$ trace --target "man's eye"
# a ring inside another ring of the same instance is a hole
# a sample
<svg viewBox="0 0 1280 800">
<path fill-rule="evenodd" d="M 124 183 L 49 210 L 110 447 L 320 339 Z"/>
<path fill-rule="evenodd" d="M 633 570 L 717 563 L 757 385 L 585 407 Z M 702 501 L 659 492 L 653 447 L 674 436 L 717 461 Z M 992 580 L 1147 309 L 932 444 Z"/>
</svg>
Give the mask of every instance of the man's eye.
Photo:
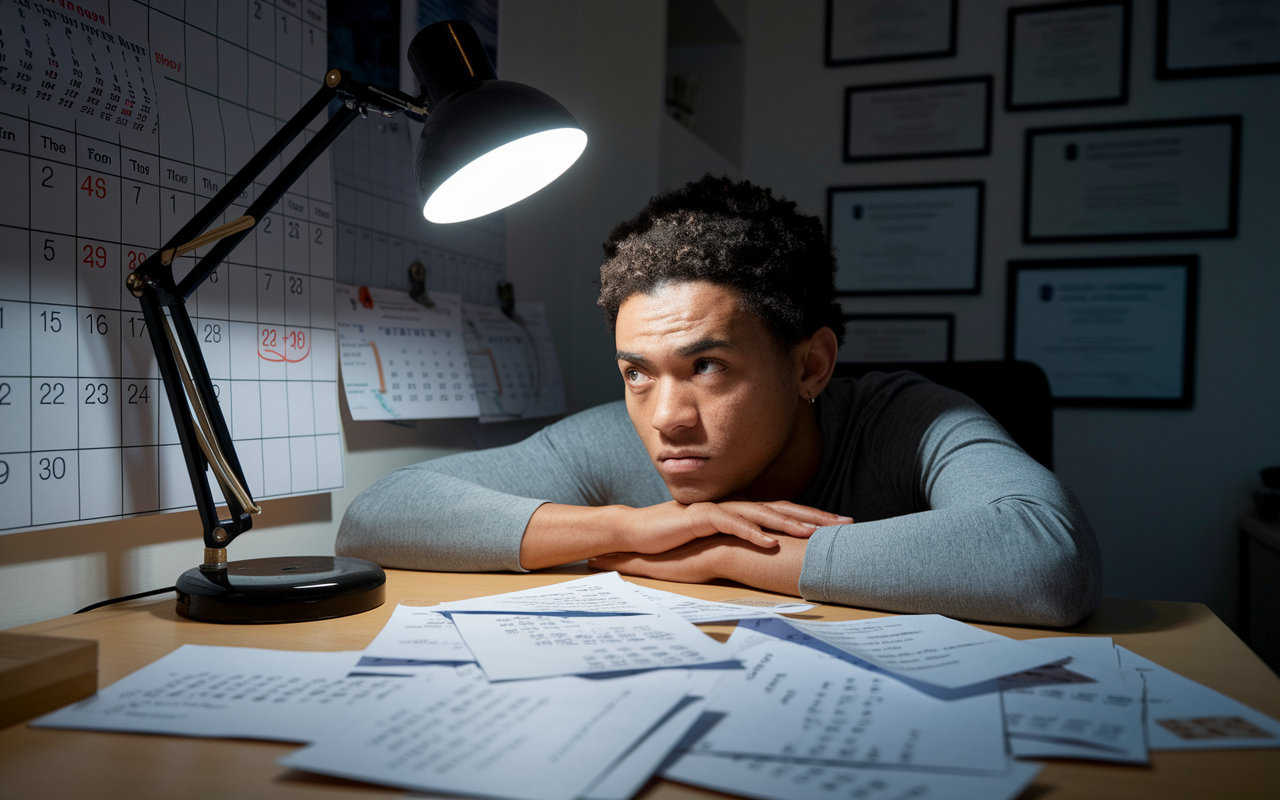
<svg viewBox="0 0 1280 800">
<path fill-rule="evenodd" d="M 724 370 L 723 365 L 712 361 L 699 361 L 695 363 L 694 370 L 696 374 L 711 374 Z"/>
<path fill-rule="evenodd" d="M 639 382 L 643 377 L 639 371 L 634 369 L 627 369 L 624 374 L 627 381 L 633 383 Z"/>
</svg>

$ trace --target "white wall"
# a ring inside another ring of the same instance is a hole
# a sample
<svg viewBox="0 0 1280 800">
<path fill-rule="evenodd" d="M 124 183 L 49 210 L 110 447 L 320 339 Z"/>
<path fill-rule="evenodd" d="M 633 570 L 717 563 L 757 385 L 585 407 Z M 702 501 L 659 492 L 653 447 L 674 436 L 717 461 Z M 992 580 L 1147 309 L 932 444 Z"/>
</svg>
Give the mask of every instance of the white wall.
<svg viewBox="0 0 1280 800">
<path fill-rule="evenodd" d="M 956 313 L 956 357 L 961 360 L 1002 358 L 1007 259 L 1197 253 L 1201 260 L 1195 403 L 1192 410 L 1122 410 L 1062 409 L 1055 411 L 1056 471 L 1081 499 L 1100 538 L 1105 564 L 1105 595 L 1205 602 L 1228 620 L 1234 619 L 1235 519 L 1249 508 L 1258 468 L 1280 461 L 1280 267 L 1277 263 L 1275 188 L 1280 182 L 1280 75 L 1155 82 L 1155 0 L 1134 0 L 1129 105 L 1009 114 L 1003 111 L 1005 12 L 1009 5 L 1027 5 L 1026 0 L 961 0 L 956 58 L 837 68 L 823 67 L 823 3 L 819 0 L 751 0 L 749 16 L 743 175 L 795 200 L 810 213 L 825 216 L 825 188 L 836 185 L 981 179 L 988 185 L 982 295 L 956 298 L 860 298 L 845 305 L 867 312 L 944 311 Z M 1213 115 L 1244 115 L 1239 232 L 1237 239 L 1029 246 L 1020 243 L 1022 132 L 1026 127 Z M 992 152 L 988 157 L 845 164 L 840 160 L 844 86 L 979 74 L 995 75 Z"/>
</svg>

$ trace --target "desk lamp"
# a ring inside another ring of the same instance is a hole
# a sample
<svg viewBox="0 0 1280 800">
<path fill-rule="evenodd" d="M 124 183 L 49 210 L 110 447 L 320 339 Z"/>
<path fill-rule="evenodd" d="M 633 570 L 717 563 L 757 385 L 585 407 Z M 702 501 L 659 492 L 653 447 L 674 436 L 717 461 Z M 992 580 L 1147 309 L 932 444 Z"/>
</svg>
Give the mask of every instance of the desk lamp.
<svg viewBox="0 0 1280 800">
<path fill-rule="evenodd" d="M 193 620 L 234 623 L 268 623 L 333 618 L 366 611 L 383 603 L 385 573 L 371 561 L 342 557 L 287 557 L 227 562 L 226 547 L 252 526 L 252 515 L 261 512 L 250 494 L 184 303 L 354 118 L 373 112 L 389 118 L 400 112 L 425 123 L 415 153 L 414 178 L 426 220 L 442 223 L 465 221 L 503 208 L 539 190 L 568 169 L 585 148 L 586 136 L 566 109 L 546 94 L 522 84 L 499 80 L 473 29 L 463 21 L 445 21 L 423 28 L 409 45 L 408 60 L 423 90 L 418 97 L 356 81 L 337 68 L 326 73 L 322 87 L 179 232 L 126 279 L 127 288 L 140 302 L 178 433 L 204 531 L 205 563 L 184 572 L 177 582 L 177 613 Z M 204 232 L 336 97 L 341 106 L 238 219 Z M 184 278 L 175 281 L 172 266 L 177 257 L 208 245 L 213 245 Z M 225 498 L 227 517 L 221 519 L 205 474 L 211 470 Z"/>
</svg>

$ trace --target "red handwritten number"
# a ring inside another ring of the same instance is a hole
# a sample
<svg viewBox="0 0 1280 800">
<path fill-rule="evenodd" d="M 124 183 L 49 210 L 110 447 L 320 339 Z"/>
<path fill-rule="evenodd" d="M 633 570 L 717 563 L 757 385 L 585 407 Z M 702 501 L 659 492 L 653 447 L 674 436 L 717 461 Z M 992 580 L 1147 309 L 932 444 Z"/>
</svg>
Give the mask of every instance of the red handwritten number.
<svg viewBox="0 0 1280 800">
<path fill-rule="evenodd" d="M 268 328 L 263 330 L 262 347 L 275 347 L 276 345 L 277 334 L 275 329 Z"/>
<path fill-rule="evenodd" d="M 146 257 L 144 252 L 132 250 L 127 251 L 128 267 L 129 270 L 134 270 L 144 262 Z"/>
<path fill-rule="evenodd" d="M 91 175 L 85 177 L 80 188 L 92 197 L 102 199 L 107 196 L 107 188 L 104 178 L 95 178 Z"/>
<path fill-rule="evenodd" d="M 292 331 L 287 334 L 288 344 L 289 347 L 296 350 L 303 350 L 305 347 L 305 333 L 302 331 Z"/>
<path fill-rule="evenodd" d="M 86 264 L 91 268 L 105 269 L 107 262 L 107 255 L 106 248 L 102 246 L 95 247 L 87 244 L 82 247 L 84 255 L 82 263 Z"/>
</svg>

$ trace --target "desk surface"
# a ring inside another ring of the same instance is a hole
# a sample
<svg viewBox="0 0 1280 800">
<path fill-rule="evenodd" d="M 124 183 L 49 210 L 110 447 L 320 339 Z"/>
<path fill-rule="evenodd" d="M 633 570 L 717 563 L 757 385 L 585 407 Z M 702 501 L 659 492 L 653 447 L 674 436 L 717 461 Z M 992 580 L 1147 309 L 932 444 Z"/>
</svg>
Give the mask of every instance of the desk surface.
<svg viewBox="0 0 1280 800">
<path fill-rule="evenodd" d="M 276 765 L 274 760 L 297 746 L 274 743 L 38 729 L 18 725 L 0 731 L 0 784 L 8 797 L 323 798 L 390 798 L 393 790 L 296 772 Z M 172 597 L 130 603 L 13 629 L 20 632 L 95 639 L 100 642 L 99 685 L 107 685 L 187 643 L 320 651 L 363 650 L 402 600 L 445 601 L 511 591 L 565 580 L 583 571 L 566 569 L 525 575 L 388 572 L 387 604 L 366 614 L 334 620 L 289 625 L 227 626 L 195 623 L 176 616 Z M 1065 632 L 989 625 L 978 626 L 1018 639 L 1068 634 L 1103 635 L 1184 675 L 1223 692 L 1274 717 L 1280 718 L 1280 680 L 1211 612 L 1202 604 L 1104 599 L 1101 609 L 1082 625 Z M 1085 762 L 1050 762 L 1023 798 L 1062 800 L 1069 798 L 1280 798 L 1280 750 L 1153 752 L 1150 768 Z M 633 579 L 637 582 L 712 600 L 771 595 L 737 586 L 697 586 Z M 718 794 L 657 780 L 638 795 L 645 800 L 724 797 Z M 807 614 L 826 620 L 864 619 L 885 614 L 846 607 L 820 606 Z M 723 640 L 732 625 L 707 625 L 703 629 Z"/>
</svg>

